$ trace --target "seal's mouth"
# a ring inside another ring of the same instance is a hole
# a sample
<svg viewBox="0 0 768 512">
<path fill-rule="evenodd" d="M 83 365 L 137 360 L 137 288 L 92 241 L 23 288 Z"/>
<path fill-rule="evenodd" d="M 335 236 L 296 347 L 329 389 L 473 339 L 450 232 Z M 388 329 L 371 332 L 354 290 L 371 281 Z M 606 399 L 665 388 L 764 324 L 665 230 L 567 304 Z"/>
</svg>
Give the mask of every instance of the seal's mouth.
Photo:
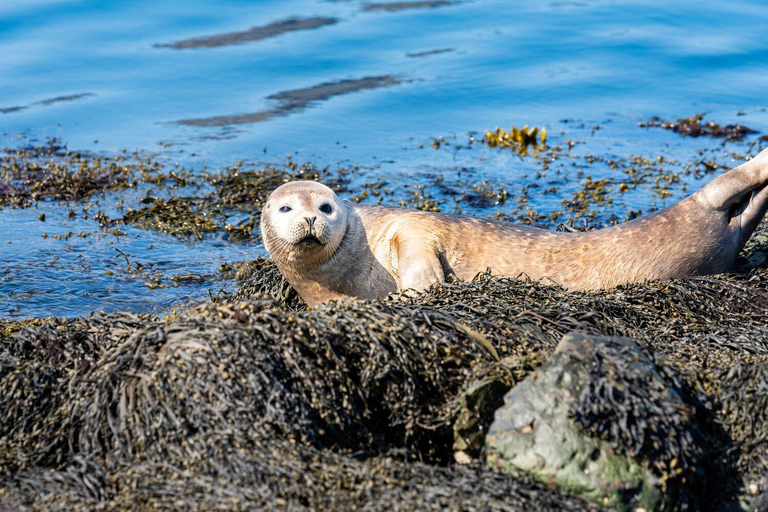
<svg viewBox="0 0 768 512">
<path fill-rule="evenodd" d="M 317 245 L 324 245 L 317 237 L 311 234 L 309 234 L 303 238 L 295 244 L 301 246 L 309 247 Z"/>
</svg>

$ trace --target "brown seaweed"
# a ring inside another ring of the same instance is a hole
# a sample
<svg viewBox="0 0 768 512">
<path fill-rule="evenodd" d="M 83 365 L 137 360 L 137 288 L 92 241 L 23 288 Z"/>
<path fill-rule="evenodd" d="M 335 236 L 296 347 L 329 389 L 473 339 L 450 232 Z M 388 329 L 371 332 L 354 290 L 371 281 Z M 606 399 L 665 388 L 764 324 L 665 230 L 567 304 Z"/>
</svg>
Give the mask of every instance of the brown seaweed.
<svg viewBox="0 0 768 512">
<path fill-rule="evenodd" d="M 757 131 L 746 126 L 735 124 L 721 125 L 713 121 L 703 122 L 704 114 L 698 114 L 688 118 L 680 119 L 673 121 L 665 121 L 658 117 L 654 117 L 649 120 L 639 124 L 640 127 L 658 127 L 675 132 L 685 137 L 698 137 L 705 136 L 723 139 L 728 142 L 741 141 L 748 135 L 758 133 Z"/>
</svg>

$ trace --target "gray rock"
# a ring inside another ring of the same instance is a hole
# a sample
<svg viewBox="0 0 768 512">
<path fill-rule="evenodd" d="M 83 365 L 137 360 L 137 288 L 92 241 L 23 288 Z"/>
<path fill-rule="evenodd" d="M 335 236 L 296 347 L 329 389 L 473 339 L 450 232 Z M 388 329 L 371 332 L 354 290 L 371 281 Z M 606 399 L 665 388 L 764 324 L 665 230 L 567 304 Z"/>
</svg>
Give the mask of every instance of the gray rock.
<svg viewBox="0 0 768 512">
<path fill-rule="evenodd" d="M 699 453 L 691 435 L 692 412 L 651 361 L 633 341 L 624 338 L 596 337 L 571 332 L 563 338 L 551 358 L 505 396 L 505 405 L 497 410 L 486 439 L 487 464 L 514 474 L 527 472 L 544 482 L 553 483 L 561 489 L 622 511 L 659 510 L 680 497 L 671 493 L 672 484 L 685 479 L 682 473 L 694 464 L 695 454 Z"/>
</svg>

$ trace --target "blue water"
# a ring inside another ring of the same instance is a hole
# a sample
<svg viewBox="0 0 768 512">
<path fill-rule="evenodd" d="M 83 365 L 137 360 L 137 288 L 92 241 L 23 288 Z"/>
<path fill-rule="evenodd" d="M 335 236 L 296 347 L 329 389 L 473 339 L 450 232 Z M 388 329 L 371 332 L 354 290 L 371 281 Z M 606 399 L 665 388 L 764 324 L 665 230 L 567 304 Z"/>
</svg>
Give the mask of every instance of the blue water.
<svg viewBox="0 0 768 512">
<path fill-rule="evenodd" d="M 459 1 L 446 5 L 392 11 L 367 9 L 365 2 L 308 0 L 212 1 L 3 0 L 0 4 L 0 141 L 3 147 L 56 136 L 73 149 L 111 153 L 128 147 L 188 166 L 216 168 L 242 160 L 281 160 L 287 156 L 321 165 L 362 165 L 360 181 L 390 180 L 393 203 L 408 188 L 440 175 L 450 182 L 489 179 L 513 192 L 535 181 L 536 162 L 505 151 L 466 145 L 467 132 L 526 124 L 547 127 L 553 143 L 577 142 L 573 153 L 611 158 L 639 155 L 687 162 L 702 148 L 728 166 L 731 151 L 745 153 L 755 138 L 721 148 L 718 140 L 684 139 L 663 130 L 638 128 L 637 123 L 652 116 L 674 118 L 703 113 L 721 123 L 740 122 L 768 134 L 768 9 L 762 1 L 719 2 L 713 1 Z M 48 220 L 40 223 L 38 210 L 0 210 L 0 317 L 69 316 L 100 310 L 162 311 L 181 301 L 201 298 L 230 282 L 149 290 L 143 281 L 109 273 L 125 264 L 116 247 L 166 276 L 190 272 L 213 273 L 221 262 L 250 259 L 265 253 L 257 243 L 228 243 L 214 237 L 195 243 L 129 227 L 121 238 L 100 231 L 95 221 L 68 218 L 66 206 L 42 204 Z M 333 82 L 385 76 L 400 83 L 321 99 L 258 122 L 220 126 L 188 126 L 177 121 L 249 114 L 275 109 L 279 102 L 272 95 Z M 242 31 L 295 17 L 335 18 L 337 23 L 230 46 L 183 49 L 156 46 L 192 38 Z M 616 179 L 616 169 L 579 160 L 581 173 L 564 171 L 543 178 L 541 185 L 558 184 L 558 194 L 529 199 L 543 215 L 563 208 L 559 200 L 572 194 L 587 175 Z M 632 209 L 648 210 L 668 204 L 700 185 L 699 178 L 689 177 L 666 198 L 656 197 L 645 187 L 623 197 L 609 212 L 621 218 Z M 85 239 L 55 240 L 49 235 L 88 230 L 95 233 Z M 431 148 L 435 136 L 463 145 L 461 150 Z M 487 211 L 461 206 L 462 211 L 483 215 L 506 211 L 503 205 Z"/>
</svg>

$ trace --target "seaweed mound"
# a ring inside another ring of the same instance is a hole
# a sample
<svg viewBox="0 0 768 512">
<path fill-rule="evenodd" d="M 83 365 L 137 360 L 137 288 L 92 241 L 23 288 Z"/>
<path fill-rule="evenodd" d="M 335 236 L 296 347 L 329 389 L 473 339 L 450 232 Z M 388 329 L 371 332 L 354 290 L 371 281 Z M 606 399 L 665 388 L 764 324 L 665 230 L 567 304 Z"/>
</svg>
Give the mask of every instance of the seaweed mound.
<svg viewBox="0 0 768 512">
<path fill-rule="evenodd" d="M 589 368 L 588 377 L 580 394 L 573 415 L 576 422 L 592 435 L 609 441 L 614 448 L 628 451 L 632 456 L 655 461 L 650 470 L 661 482 L 676 476 L 682 476 L 690 481 L 695 479 L 696 464 L 701 460 L 702 445 L 695 426 L 691 426 L 696 410 L 681 402 L 682 386 L 673 370 L 662 365 L 654 365 L 651 358 L 647 361 L 637 360 L 646 355 L 639 350 L 640 356 L 631 352 L 632 345 L 618 343 L 609 337 L 609 342 L 597 343 L 590 338 L 592 349 L 585 358 Z M 659 367 L 664 374 L 657 373 Z"/>
<path fill-rule="evenodd" d="M 284 505 L 299 508 L 390 508 L 395 502 L 428 508 L 480 509 L 536 503 L 546 510 L 590 508 L 581 502 L 526 479 L 512 479 L 482 468 L 440 467 L 450 453 L 452 399 L 477 369 L 494 362 L 491 352 L 511 352 L 512 342 L 494 348 L 469 336 L 470 328 L 438 310 L 414 309 L 403 303 L 352 303 L 313 311 L 291 312 L 270 299 L 236 303 L 210 304 L 166 320 L 125 314 L 99 315 L 67 322 L 56 320 L 13 336 L 4 346 L 0 376 L 2 423 L 0 466 L 5 475 L 1 497 L 11 504 L 34 504 L 45 508 L 118 507 L 138 503 L 147 508 L 234 508 Z"/>
<path fill-rule="evenodd" d="M 743 497 L 768 471 L 765 394 L 768 359 L 768 269 L 743 267 L 736 274 L 626 286 L 607 291 L 575 294 L 534 282 L 481 275 L 471 282 L 444 283 L 413 299 L 376 302 L 346 301 L 307 310 L 270 264 L 263 263 L 241 293 L 164 318 L 127 314 L 98 314 L 68 321 L 57 319 L 5 335 L 0 350 L 0 504 L 51 509 L 79 508 L 230 509 L 277 507 L 293 509 L 494 509 L 589 510 L 595 506 L 522 476 L 505 476 L 476 462 L 465 467 L 452 464 L 453 424 L 460 411 L 462 392 L 490 378 L 513 387 L 550 355 L 563 335 L 574 330 L 589 334 L 628 337 L 642 342 L 670 382 L 678 382 L 680 398 L 696 415 L 702 438 L 701 503 L 713 508 Z M 631 422 L 604 436 L 626 451 L 641 450 L 650 461 L 669 467 L 677 442 L 662 442 L 648 450 L 632 435 Z M 597 384 L 588 402 L 599 405 L 600 417 L 614 417 Z M 674 424 L 678 412 L 659 407 L 651 412 L 662 423 Z M 747 249 L 751 255 L 767 249 L 757 241 Z M 584 427 L 606 424 L 585 419 Z"/>
</svg>

